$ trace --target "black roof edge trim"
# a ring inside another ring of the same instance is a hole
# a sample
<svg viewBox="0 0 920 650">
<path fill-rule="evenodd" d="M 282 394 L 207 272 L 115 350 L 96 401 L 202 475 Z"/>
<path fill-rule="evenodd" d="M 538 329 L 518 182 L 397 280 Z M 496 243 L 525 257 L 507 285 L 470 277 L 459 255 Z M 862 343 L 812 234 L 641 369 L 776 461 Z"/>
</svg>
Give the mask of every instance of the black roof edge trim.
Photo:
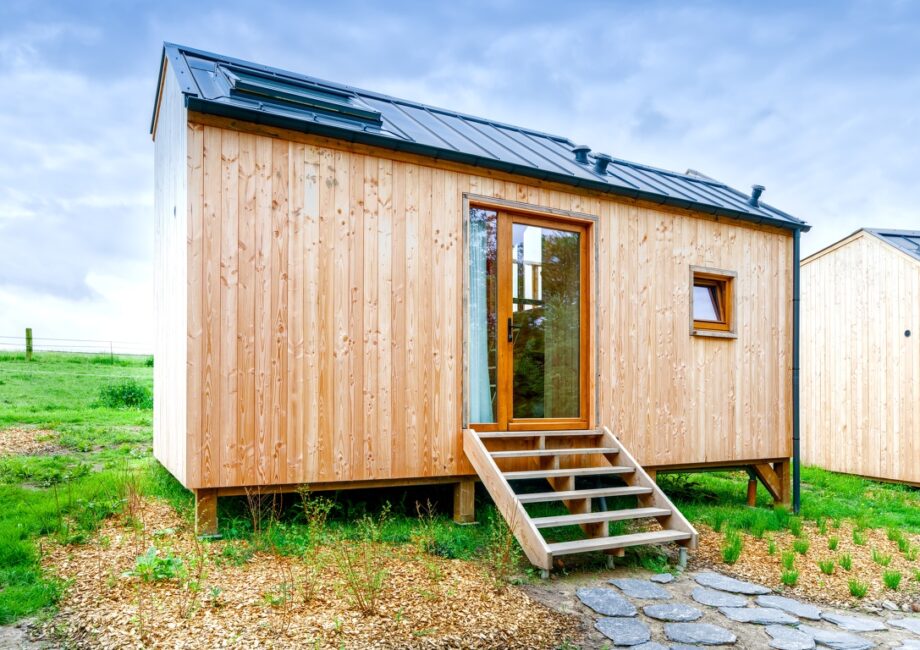
<svg viewBox="0 0 920 650">
<path fill-rule="evenodd" d="M 727 209 L 687 200 L 613 186 L 608 183 L 548 172 L 513 163 L 508 163 L 457 152 L 453 152 L 412 142 L 398 141 L 377 134 L 360 131 L 348 131 L 332 126 L 268 114 L 258 111 L 209 101 L 192 96 L 186 96 L 187 109 L 203 113 L 324 136 L 340 140 L 353 142 L 421 155 L 436 160 L 446 160 L 558 183 L 651 202 L 657 204 L 681 208 L 714 216 L 722 216 L 750 223 L 775 227 L 785 230 L 808 232 L 811 226 L 803 222 L 793 222 Z"/>
<path fill-rule="evenodd" d="M 186 107 L 188 104 L 187 99 L 192 95 L 197 94 L 197 88 L 192 86 L 193 80 L 192 74 L 185 59 L 180 52 L 180 48 L 170 43 L 164 43 L 161 53 L 159 72 L 150 124 L 150 135 L 155 136 L 155 131 L 162 89 L 165 78 L 164 69 L 168 60 L 176 74 L 180 77 L 177 81 L 183 94 L 186 98 Z M 186 80 L 183 85 L 182 79 Z"/>
</svg>

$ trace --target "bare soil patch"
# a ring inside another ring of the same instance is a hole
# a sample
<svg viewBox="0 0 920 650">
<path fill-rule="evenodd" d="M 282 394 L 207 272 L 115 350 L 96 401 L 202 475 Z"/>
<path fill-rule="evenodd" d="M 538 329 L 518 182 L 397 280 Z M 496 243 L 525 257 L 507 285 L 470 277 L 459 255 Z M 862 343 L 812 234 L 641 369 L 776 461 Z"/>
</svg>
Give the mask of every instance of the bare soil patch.
<svg viewBox="0 0 920 650">
<path fill-rule="evenodd" d="M 375 615 L 358 612 L 343 588 L 342 571 L 336 563 L 320 563 L 311 598 L 296 586 L 307 565 L 302 559 L 258 552 L 238 561 L 242 542 L 220 541 L 198 545 L 188 526 L 167 504 L 143 501 L 135 513 L 133 527 L 125 518 L 108 521 L 88 545 L 49 548 L 44 564 L 72 583 L 60 604 L 58 615 L 48 628 L 64 629 L 69 642 L 78 647 L 109 648 L 169 647 L 196 648 L 238 647 L 307 648 L 553 648 L 579 636 L 579 621 L 536 602 L 518 587 L 497 586 L 480 564 L 419 554 L 411 546 L 389 547 L 381 557 L 387 572 Z M 193 564 L 200 557 L 204 567 L 196 590 L 176 579 L 145 582 L 130 574 L 137 560 L 151 545 Z"/>
<path fill-rule="evenodd" d="M 54 453 L 60 449 L 57 432 L 49 430 L 14 427 L 0 431 L 0 457 L 18 455 L 42 455 Z"/>
<path fill-rule="evenodd" d="M 690 555 L 692 568 L 708 567 L 785 592 L 789 595 L 833 606 L 877 610 L 887 601 L 889 610 L 892 603 L 904 610 L 911 610 L 915 604 L 920 604 L 920 561 L 901 551 L 896 541 L 889 540 L 886 530 L 865 529 L 858 532 L 866 541 L 861 545 L 853 542 L 854 525 L 843 522 L 838 529 L 828 524 L 826 534 L 822 534 L 815 524 L 806 521 L 799 538 L 786 531 L 765 533 L 761 540 L 745 533 L 743 551 L 738 561 L 733 566 L 723 562 L 721 551 L 725 534 L 699 525 L 700 541 L 698 550 Z M 783 572 L 782 553 L 794 553 L 794 568 L 799 572 L 797 584 L 793 587 L 783 585 L 781 578 Z M 883 576 L 886 571 L 896 571 L 902 574 L 899 589 L 893 590 L 884 585 Z M 852 579 L 868 586 L 866 597 L 859 599 L 851 596 L 849 584 Z M 795 539 L 807 539 L 809 546 L 805 555 L 794 552 L 793 545 Z M 819 561 L 834 561 L 832 575 L 822 573 Z M 920 547 L 920 536 L 902 533 L 912 547 Z M 853 565 L 848 571 L 839 564 L 843 555 L 849 555 Z M 889 564 L 883 567 L 873 559 L 873 550 L 879 558 L 891 557 Z M 830 538 L 837 538 L 837 549 L 829 550 Z M 773 555 L 769 551 L 771 538 L 775 547 Z"/>
</svg>

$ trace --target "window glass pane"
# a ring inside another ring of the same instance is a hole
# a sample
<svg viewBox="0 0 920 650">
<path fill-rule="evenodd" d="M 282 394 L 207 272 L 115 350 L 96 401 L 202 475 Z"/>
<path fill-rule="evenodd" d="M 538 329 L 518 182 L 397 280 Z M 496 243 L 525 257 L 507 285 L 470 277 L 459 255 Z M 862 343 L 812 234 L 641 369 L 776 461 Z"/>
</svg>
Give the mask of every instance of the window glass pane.
<svg viewBox="0 0 920 650">
<path fill-rule="evenodd" d="M 495 423 L 496 409 L 497 365 L 497 212 L 490 210 L 470 208 L 469 246 L 470 263 L 469 276 L 469 388 L 469 422 L 474 423 Z"/>
<path fill-rule="evenodd" d="M 530 225 L 514 223 L 511 258 L 512 270 L 512 306 L 514 330 L 513 361 L 513 417 L 518 418 L 574 418 L 580 415 L 580 254 L 580 233 Z"/>
<path fill-rule="evenodd" d="M 716 322 L 721 322 L 721 317 L 717 305 L 716 293 L 718 287 L 710 285 L 695 285 L 693 288 L 693 316 L 694 320 Z"/>
</svg>

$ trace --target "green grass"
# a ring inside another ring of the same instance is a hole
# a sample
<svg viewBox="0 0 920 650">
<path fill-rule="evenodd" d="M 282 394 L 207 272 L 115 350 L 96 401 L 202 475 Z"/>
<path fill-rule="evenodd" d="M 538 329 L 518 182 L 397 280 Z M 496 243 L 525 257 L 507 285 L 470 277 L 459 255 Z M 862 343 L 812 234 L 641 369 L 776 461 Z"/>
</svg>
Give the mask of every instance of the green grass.
<svg viewBox="0 0 920 650">
<path fill-rule="evenodd" d="M 848 580 L 849 591 L 852 596 L 859 599 L 865 597 L 868 592 L 868 586 L 867 584 L 855 579 Z"/>
<path fill-rule="evenodd" d="M 883 573 L 883 581 L 887 588 L 894 591 L 898 590 L 900 584 L 902 579 L 902 572 L 890 570 Z"/>
</svg>

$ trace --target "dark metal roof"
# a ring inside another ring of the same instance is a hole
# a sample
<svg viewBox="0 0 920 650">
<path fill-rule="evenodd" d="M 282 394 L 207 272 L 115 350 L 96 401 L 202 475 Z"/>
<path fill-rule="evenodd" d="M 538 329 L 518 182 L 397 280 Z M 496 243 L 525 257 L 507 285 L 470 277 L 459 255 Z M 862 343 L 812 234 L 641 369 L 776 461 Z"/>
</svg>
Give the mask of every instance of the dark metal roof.
<svg viewBox="0 0 920 650">
<path fill-rule="evenodd" d="M 444 159 L 572 185 L 728 217 L 795 230 L 809 230 L 808 224 L 762 202 L 752 205 L 747 194 L 700 174 L 669 171 L 613 158 L 603 174 L 596 174 L 593 155 L 586 164 L 577 163 L 573 151 L 576 145 L 566 138 L 450 111 L 186 47 L 167 43 L 163 52 L 177 78 L 189 110 L 223 116 Z"/>
<path fill-rule="evenodd" d="M 864 228 L 865 231 L 881 239 L 887 243 L 915 258 L 920 261 L 920 230 L 888 230 Z"/>
</svg>

